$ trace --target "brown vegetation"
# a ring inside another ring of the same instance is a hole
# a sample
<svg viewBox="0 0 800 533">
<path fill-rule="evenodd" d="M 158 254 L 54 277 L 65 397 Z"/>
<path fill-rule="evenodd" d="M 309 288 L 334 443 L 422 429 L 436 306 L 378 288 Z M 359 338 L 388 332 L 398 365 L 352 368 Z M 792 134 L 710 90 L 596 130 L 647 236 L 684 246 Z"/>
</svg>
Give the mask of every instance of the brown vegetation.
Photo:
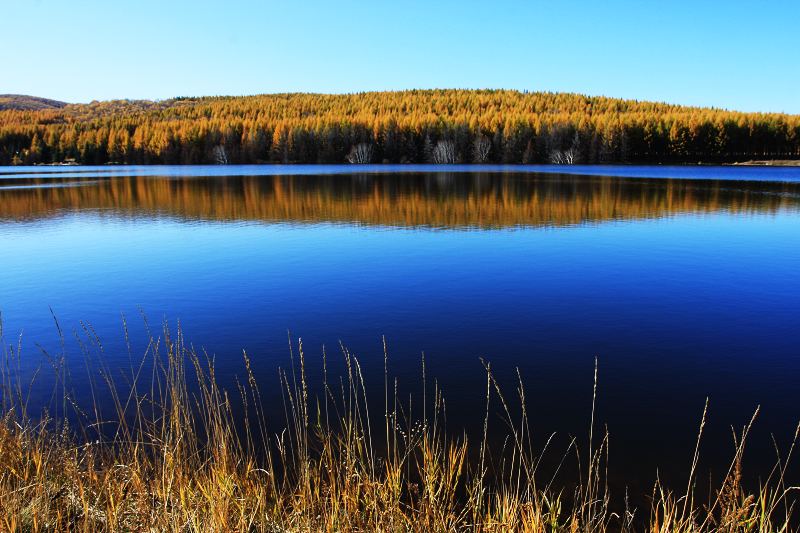
<svg viewBox="0 0 800 533">
<path fill-rule="evenodd" d="M 37 97 L 22 95 L 4 94 L 0 96 L 0 111 L 7 110 L 30 111 L 36 111 L 48 109 L 57 109 L 65 107 L 67 104 L 63 102 Z"/>
<path fill-rule="evenodd" d="M 526 163 L 673 162 L 684 163 L 741 161 L 751 159 L 795 159 L 800 157 L 800 119 L 798 115 L 750 113 L 559 93 L 526 93 L 502 90 L 417 90 L 339 95 L 311 94 L 279 94 L 244 97 L 182 98 L 156 102 L 126 100 L 66 106 L 58 109 L 0 111 L 0 164 L 44 163 L 71 160 L 91 165 L 109 162 L 186 164 L 219 162 L 219 147 L 224 147 L 226 163 L 343 163 L 356 145 L 370 146 L 370 161 L 398 163 L 455 162 Z"/>
<path fill-rule="evenodd" d="M 384 373 L 383 416 L 369 402 L 359 360 L 343 348 L 346 376 L 329 381 L 326 371 L 322 398 L 312 398 L 306 382 L 306 361 L 301 342 L 290 373 L 280 373 L 287 414 L 286 429 L 267 425 L 260 391 L 244 353 L 244 379 L 233 395 L 217 386 L 213 358 L 199 354 L 165 329 L 161 337 L 151 339 L 138 367 L 132 368 L 127 389 L 118 389 L 106 369 L 99 375 L 110 393 L 112 417 L 103 419 L 99 405 L 87 406 L 66 387 L 62 404 L 74 408 L 73 423 L 28 414 L 19 354 L 3 342 L 2 413 L 0 420 L 0 528 L 4 531 L 151 531 L 155 532 L 366 531 L 602 532 L 616 530 L 719 532 L 788 531 L 796 489 L 786 485 L 785 473 L 795 445 L 753 492 L 742 486 L 741 458 L 752 421 L 739 434 L 730 468 L 716 495 L 705 505 L 695 501 L 697 450 L 686 485 L 676 493 L 656 483 L 650 510 L 612 512 L 612 497 L 607 486 L 608 435 L 596 434 L 593 401 L 587 448 L 580 455 L 575 440 L 563 457 L 576 457 L 580 473 L 574 490 L 563 491 L 536 470 L 550 442 L 533 442 L 522 379 L 514 395 L 522 416 L 515 418 L 487 363 L 483 438 L 477 442 L 452 437 L 443 430 L 444 400 L 437 386 L 415 415 L 397 398 L 397 382 Z M 505 452 L 487 447 L 489 432 L 501 431 L 509 427 Z M 244 422 L 236 423 L 236 405 L 244 406 Z M 501 422 L 490 416 L 490 405 L 499 410 Z M 700 422 L 698 449 L 705 422 L 705 411 Z M 101 385 L 92 379 L 92 398 Z"/>
</svg>

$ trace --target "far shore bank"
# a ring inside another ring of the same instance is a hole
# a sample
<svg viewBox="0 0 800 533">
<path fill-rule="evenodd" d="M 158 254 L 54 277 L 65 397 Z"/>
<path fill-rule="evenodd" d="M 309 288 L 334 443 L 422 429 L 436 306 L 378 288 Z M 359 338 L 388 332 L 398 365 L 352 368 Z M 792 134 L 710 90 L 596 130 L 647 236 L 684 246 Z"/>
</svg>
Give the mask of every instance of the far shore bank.
<svg viewBox="0 0 800 533">
<path fill-rule="evenodd" d="M 749 161 L 733 163 L 733 165 L 742 166 L 800 166 L 800 160 L 751 160 Z"/>
<path fill-rule="evenodd" d="M 796 160 L 751 160 L 739 162 L 707 162 L 699 161 L 695 163 L 679 163 L 674 162 L 656 163 L 580 163 L 559 165 L 553 164 L 547 166 L 606 166 L 610 165 L 617 166 L 650 166 L 654 167 L 667 166 L 764 166 L 791 167 L 800 166 L 800 159 Z M 72 161 L 61 161 L 63 162 L 35 163 L 30 166 L 58 167 L 69 166 L 165 166 L 160 163 L 144 164 L 138 163 L 132 164 L 117 162 L 109 162 L 98 165 L 87 165 Z M 312 165 L 317 164 L 321 166 L 331 165 L 328 163 L 277 163 L 264 161 L 255 164 L 274 166 L 295 165 Z M 483 165 L 476 163 L 455 163 L 459 165 L 473 165 L 477 167 Z M 233 163 L 228 166 L 252 165 L 252 163 Z M 360 165 L 343 162 L 340 165 L 357 167 Z M 199 166 L 196 164 L 178 164 L 168 166 Z M 371 163 L 371 165 L 397 165 L 390 163 Z M 8 167 L 20 165 L 0 165 L 0 167 Z M 414 166 L 412 163 L 400 164 Z M 531 166 L 541 166 L 541 164 L 535 164 Z M 505 165 L 509 167 L 518 165 Z"/>
</svg>

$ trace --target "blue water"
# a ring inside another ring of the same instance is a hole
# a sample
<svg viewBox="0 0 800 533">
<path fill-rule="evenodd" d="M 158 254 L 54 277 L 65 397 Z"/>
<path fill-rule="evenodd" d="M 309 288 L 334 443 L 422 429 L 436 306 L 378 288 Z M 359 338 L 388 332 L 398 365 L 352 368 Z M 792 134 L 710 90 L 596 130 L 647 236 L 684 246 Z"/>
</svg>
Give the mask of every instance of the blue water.
<svg viewBox="0 0 800 533">
<path fill-rule="evenodd" d="M 584 165 L 453 165 L 359 165 L 358 174 L 393 174 L 427 172 L 437 173 L 442 171 L 460 173 L 490 172 L 495 173 L 540 173 L 593 176 L 614 176 L 619 177 L 761 181 L 782 181 L 795 182 L 800 181 L 799 167 L 765 166 L 698 166 Z M 140 165 L 126 166 L 66 166 L 62 167 L 34 166 L 0 167 L 0 180 L 10 177 L 38 178 L 56 176 L 63 178 L 94 176 L 102 177 L 143 176 L 239 176 L 310 175 L 348 175 L 355 171 L 350 165 L 246 165 L 224 166 L 192 166 L 188 171 L 186 166 Z"/>
<path fill-rule="evenodd" d="M 599 359 L 600 381 L 597 418 L 609 426 L 613 462 L 621 476 L 652 482 L 657 468 L 679 480 L 689 465 L 704 400 L 710 397 L 710 420 L 703 449 L 707 468 L 720 472 L 731 452 L 730 426 L 742 426 L 758 405 L 762 406 L 753 451 L 771 455 L 770 432 L 782 442 L 791 437 L 800 413 L 800 169 L 711 167 L 586 167 L 476 168 L 371 167 L 353 176 L 353 167 L 85 167 L 0 169 L 0 301 L 6 343 L 16 342 L 21 331 L 25 369 L 41 364 L 40 347 L 54 353 L 60 349 L 50 308 L 69 337 L 87 320 L 101 338 L 110 367 L 130 368 L 122 336 L 121 315 L 128 317 L 135 350 L 144 348 L 142 313 L 152 324 L 181 322 L 187 338 L 215 355 L 223 381 L 241 373 L 241 350 L 247 349 L 260 380 L 277 386 L 268 394 L 278 402 L 276 368 L 288 363 L 287 335 L 301 337 L 310 361 L 321 361 L 322 345 L 334 354 L 340 340 L 362 359 L 367 376 L 383 387 L 382 335 L 388 340 L 391 372 L 404 383 L 417 383 L 424 351 L 427 371 L 444 389 L 451 427 L 482 425 L 484 375 L 479 356 L 490 362 L 512 397 L 516 367 L 524 378 L 534 423 L 540 434 L 584 435 L 588 428 L 595 356 Z M 434 202 L 428 211 L 408 214 L 422 199 Z M 366 211 L 358 206 L 371 199 L 374 205 Z"/>
</svg>

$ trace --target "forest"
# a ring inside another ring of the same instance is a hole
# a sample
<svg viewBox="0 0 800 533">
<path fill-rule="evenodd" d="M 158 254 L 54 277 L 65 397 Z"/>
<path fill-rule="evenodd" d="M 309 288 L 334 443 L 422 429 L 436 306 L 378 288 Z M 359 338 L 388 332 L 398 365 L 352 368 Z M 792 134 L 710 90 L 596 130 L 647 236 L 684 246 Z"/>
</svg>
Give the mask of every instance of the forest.
<svg viewBox="0 0 800 533">
<path fill-rule="evenodd" d="M 524 92 L 505 90 L 411 90 L 332 95 L 299 93 L 232 97 L 177 98 L 160 101 L 117 100 L 39 109 L 7 109 L 0 111 L 0 165 L 17 165 L 73 162 L 83 164 L 405 163 L 593 164 L 598 163 L 726 163 L 758 159 L 800 159 L 800 115 L 753 113 L 562 93 Z"/>
</svg>

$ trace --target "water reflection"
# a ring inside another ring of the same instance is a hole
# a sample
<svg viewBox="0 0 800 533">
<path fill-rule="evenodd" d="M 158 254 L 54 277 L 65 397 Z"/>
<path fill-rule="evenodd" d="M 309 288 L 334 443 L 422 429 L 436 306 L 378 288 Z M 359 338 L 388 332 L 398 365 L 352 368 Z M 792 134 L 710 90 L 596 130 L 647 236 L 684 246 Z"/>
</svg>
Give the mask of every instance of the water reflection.
<svg viewBox="0 0 800 533">
<path fill-rule="evenodd" d="M 769 213 L 800 208 L 800 183 L 619 178 L 615 177 L 548 174 L 439 172 L 435 173 L 278 176 L 117 177 L 81 180 L 74 177 L 9 177 L 0 184 L 0 218 L 18 220 L 48 218 L 72 211 L 109 210 L 121 215 L 166 215 L 192 220 L 288 222 L 322 222 L 409 227 L 484 228 L 559 226 L 625 219 L 644 219 L 691 213 Z"/>
</svg>

